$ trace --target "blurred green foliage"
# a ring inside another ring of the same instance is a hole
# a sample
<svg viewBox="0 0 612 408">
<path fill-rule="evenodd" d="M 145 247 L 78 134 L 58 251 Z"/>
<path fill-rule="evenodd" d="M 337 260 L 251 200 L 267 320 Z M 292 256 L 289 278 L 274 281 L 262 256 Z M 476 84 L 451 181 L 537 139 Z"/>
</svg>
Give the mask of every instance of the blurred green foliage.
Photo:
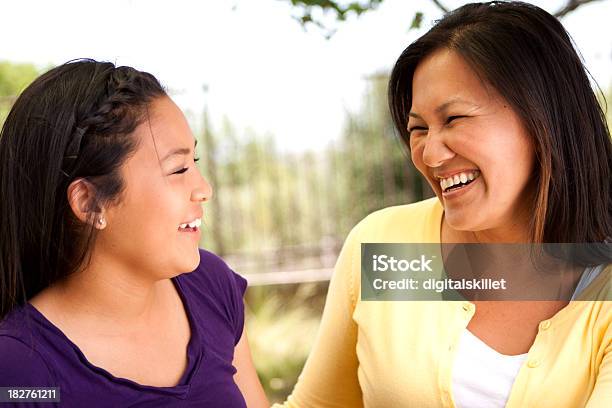
<svg viewBox="0 0 612 408">
<path fill-rule="evenodd" d="M 40 73 L 38 69 L 33 64 L 27 63 L 14 63 L 7 61 L 0 61 L 0 125 L 3 123 L 12 105 L 18 96 Z"/>
<path fill-rule="evenodd" d="M 259 377 L 271 402 L 282 402 L 293 388 L 314 342 L 322 311 L 327 282 L 323 283 L 306 283 L 293 286 L 268 286 L 252 287 L 248 289 L 246 298 L 247 310 L 246 328 L 248 335 L 251 349 Z"/>
<path fill-rule="evenodd" d="M 607 121 L 608 127 L 612 134 L 612 83 L 610 83 L 607 92 L 601 91 L 598 89 L 597 96 L 604 113 Z"/>
<path fill-rule="evenodd" d="M 7 61 L 0 61 L 0 126 L 4 121 L 17 96 L 41 73 L 33 64 L 25 63 L 20 64 Z"/>
<path fill-rule="evenodd" d="M 39 75 L 39 71 L 33 64 L 27 63 L 14 63 L 6 61 L 0 61 L 0 96 L 16 96 Z"/>
</svg>

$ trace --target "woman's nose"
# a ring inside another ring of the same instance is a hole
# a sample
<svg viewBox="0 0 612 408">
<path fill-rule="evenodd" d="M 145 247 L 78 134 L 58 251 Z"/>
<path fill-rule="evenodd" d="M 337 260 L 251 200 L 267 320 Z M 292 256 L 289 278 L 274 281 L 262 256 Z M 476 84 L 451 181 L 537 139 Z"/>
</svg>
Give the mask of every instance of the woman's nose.
<svg viewBox="0 0 612 408">
<path fill-rule="evenodd" d="M 432 168 L 438 167 L 450 159 L 455 156 L 455 152 L 447 146 L 443 137 L 437 132 L 432 132 L 431 129 L 427 136 L 423 150 L 422 157 L 423 163 Z"/>
</svg>

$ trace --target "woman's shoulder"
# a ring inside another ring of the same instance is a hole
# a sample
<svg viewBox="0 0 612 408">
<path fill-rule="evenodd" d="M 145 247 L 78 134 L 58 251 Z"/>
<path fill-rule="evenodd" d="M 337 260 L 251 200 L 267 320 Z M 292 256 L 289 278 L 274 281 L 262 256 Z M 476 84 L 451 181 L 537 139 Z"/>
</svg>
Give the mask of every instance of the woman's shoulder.
<svg viewBox="0 0 612 408">
<path fill-rule="evenodd" d="M 612 264 L 596 266 L 588 269 L 590 271 L 597 271 L 596 276 L 589 281 L 580 291 L 576 296 L 576 300 L 599 301 L 604 301 L 604 308 L 607 312 L 608 319 L 612 321 L 612 293 Z"/>
<path fill-rule="evenodd" d="M 353 236 L 359 236 L 362 242 L 436 242 L 439 238 L 440 223 L 443 209 L 437 197 L 409 204 L 389 207 L 371 213 L 358 223 L 354 229 Z"/>
</svg>

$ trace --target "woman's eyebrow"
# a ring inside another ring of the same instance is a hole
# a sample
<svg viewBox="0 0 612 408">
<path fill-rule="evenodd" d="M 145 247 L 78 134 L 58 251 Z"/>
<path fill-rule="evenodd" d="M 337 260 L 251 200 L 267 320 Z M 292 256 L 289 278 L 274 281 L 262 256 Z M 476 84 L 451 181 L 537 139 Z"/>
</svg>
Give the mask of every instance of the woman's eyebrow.
<svg viewBox="0 0 612 408">
<path fill-rule="evenodd" d="M 451 105 L 459 103 L 462 104 L 466 104 L 471 105 L 475 107 L 479 106 L 478 105 L 474 103 L 459 97 L 456 97 L 449 100 L 438 106 L 435 110 L 436 113 L 441 113 L 447 110 Z M 411 111 L 408 116 L 413 117 L 418 119 L 422 119 L 422 117 L 417 113 Z"/>
<path fill-rule="evenodd" d="M 173 150 L 166 154 L 162 160 L 160 161 L 165 161 L 171 157 L 175 155 L 185 155 L 190 154 L 192 150 L 188 148 L 178 148 Z M 197 139 L 195 139 L 194 142 L 194 151 L 197 144 Z"/>
</svg>

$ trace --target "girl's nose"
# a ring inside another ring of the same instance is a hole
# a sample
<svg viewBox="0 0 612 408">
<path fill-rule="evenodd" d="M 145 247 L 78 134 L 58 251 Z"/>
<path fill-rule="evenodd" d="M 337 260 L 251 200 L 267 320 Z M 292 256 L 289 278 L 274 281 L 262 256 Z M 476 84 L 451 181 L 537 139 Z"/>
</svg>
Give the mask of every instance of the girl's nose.
<svg viewBox="0 0 612 408">
<path fill-rule="evenodd" d="M 213 195 L 213 191 L 212 187 L 204 177 L 201 177 L 201 183 L 192 193 L 191 199 L 194 201 L 200 201 L 204 202 L 210 200 Z"/>
</svg>

